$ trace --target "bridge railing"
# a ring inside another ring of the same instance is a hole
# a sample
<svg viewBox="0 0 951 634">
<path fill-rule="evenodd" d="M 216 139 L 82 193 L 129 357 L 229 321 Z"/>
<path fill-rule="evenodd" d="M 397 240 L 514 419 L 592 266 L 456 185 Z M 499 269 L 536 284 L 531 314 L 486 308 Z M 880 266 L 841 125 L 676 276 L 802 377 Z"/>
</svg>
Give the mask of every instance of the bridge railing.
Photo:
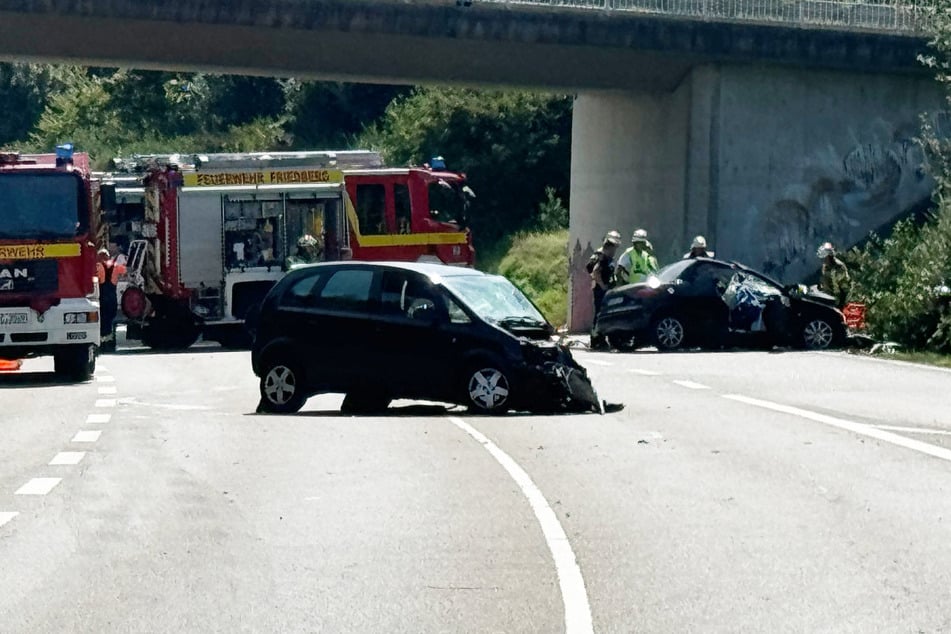
<svg viewBox="0 0 951 634">
<path fill-rule="evenodd" d="M 568 8 L 632 12 L 660 15 L 690 17 L 708 20 L 725 20 L 751 22 L 780 23 L 790 26 L 814 26 L 891 32 L 908 35 L 924 33 L 927 17 L 934 8 L 934 0 L 885 0 L 881 2 L 859 2 L 828 0 L 474 0 L 483 3 L 516 4 Z"/>
</svg>

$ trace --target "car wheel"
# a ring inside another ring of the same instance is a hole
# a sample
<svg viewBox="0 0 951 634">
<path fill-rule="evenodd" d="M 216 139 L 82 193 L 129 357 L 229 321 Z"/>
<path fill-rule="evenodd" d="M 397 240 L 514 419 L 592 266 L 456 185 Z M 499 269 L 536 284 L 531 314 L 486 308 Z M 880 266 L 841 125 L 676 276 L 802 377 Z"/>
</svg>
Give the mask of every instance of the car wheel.
<svg viewBox="0 0 951 634">
<path fill-rule="evenodd" d="M 836 342 L 838 338 L 835 326 L 825 319 L 820 317 L 807 318 L 807 320 L 802 331 L 802 342 L 804 347 L 810 350 L 824 350 L 833 346 Z"/>
<path fill-rule="evenodd" d="M 341 412 L 345 414 L 378 414 L 386 411 L 392 399 L 386 395 L 364 392 L 348 392 L 345 397 L 341 406 Z"/>
<path fill-rule="evenodd" d="M 681 349 L 684 345 L 686 338 L 686 330 L 683 319 L 678 316 L 672 315 L 665 315 L 655 321 L 652 328 L 652 335 L 653 341 L 658 350 L 665 351 L 671 351 Z"/>
<path fill-rule="evenodd" d="M 306 400 L 306 395 L 302 372 L 296 363 L 277 360 L 267 363 L 261 373 L 260 386 L 261 403 L 258 410 L 273 413 L 293 413 L 299 411 Z"/>
<path fill-rule="evenodd" d="M 466 403 L 471 410 L 482 413 L 501 414 L 508 410 L 511 402 L 510 393 L 511 386 L 508 373 L 496 364 L 489 363 L 473 366 L 466 374 L 465 392 L 466 396 Z"/>
</svg>

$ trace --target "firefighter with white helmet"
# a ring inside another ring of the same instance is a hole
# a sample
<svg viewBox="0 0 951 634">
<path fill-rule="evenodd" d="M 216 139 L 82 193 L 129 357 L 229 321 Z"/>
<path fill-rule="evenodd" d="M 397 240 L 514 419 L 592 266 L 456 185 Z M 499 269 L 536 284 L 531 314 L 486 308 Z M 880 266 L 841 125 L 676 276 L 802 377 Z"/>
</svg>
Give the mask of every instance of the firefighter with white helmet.
<svg viewBox="0 0 951 634">
<path fill-rule="evenodd" d="M 618 284 L 625 284 L 642 282 L 646 280 L 648 276 L 656 271 L 658 267 L 657 259 L 653 254 L 653 249 L 648 237 L 646 230 L 640 228 L 634 231 L 631 241 L 632 246 L 625 250 L 619 258 L 615 270 L 615 278 Z"/>
<path fill-rule="evenodd" d="M 296 265 L 313 263 L 318 261 L 322 250 L 319 241 L 309 234 L 304 234 L 298 239 L 296 252 L 287 258 L 286 264 L 288 269 Z"/>
<path fill-rule="evenodd" d="M 851 281 L 847 266 L 836 255 L 836 251 L 831 242 L 824 242 L 817 250 L 817 257 L 822 260 L 822 265 L 818 287 L 819 290 L 836 298 L 836 302 L 839 308 L 844 307 L 848 300 L 848 295 L 851 288 Z"/>
<path fill-rule="evenodd" d="M 707 250 L 707 242 L 704 236 L 698 234 L 692 241 L 690 249 L 683 257 L 683 259 L 692 259 L 700 257 L 705 257 L 709 258 L 713 257 L 713 253 Z"/>
<path fill-rule="evenodd" d="M 586 269 L 591 278 L 594 309 L 594 323 L 597 323 L 597 316 L 600 311 L 604 296 L 613 284 L 614 276 L 614 256 L 621 241 L 621 234 L 613 229 L 606 234 L 602 244 L 589 258 Z M 595 349 L 607 347 L 603 338 L 592 335 L 591 340 L 591 348 Z"/>
</svg>

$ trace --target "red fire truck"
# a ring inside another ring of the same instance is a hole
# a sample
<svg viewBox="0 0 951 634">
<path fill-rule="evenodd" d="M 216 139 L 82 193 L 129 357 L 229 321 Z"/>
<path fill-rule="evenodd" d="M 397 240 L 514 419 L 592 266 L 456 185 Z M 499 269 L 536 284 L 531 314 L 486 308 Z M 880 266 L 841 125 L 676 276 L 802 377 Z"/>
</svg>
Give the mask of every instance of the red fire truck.
<svg viewBox="0 0 951 634">
<path fill-rule="evenodd" d="M 94 373 L 97 348 L 100 341 L 98 292 L 95 257 L 99 214 L 99 190 L 90 177 L 88 155 L 73 152 L 71 144 L 57 147 L 57 154 L 22 155 L 15 153 L 0 153 L 0 359 L 10 360 L 28 357 L 53 355 L 55 372 L 67 379 L 86 380 Z"/>
<path fill-rule="evenodd" d="M 241 345 L 246 338 L 243 321 L 290 265 L 300 238 L 311 235 L 321 261 L 336 259 L 434 261 L 471 267 L 475 256 L 465 218 L 473 195 L 463 174 L 448 171 L 440 160 L 419 168 L 386 168 L 375 151 L 308 152 L 138 156 L 114 161 L 115 170 L 106 178 L 116 185 L 118 212 L 110 228 L 113 241 L 128 247 L 129 285 L 123 292 L 121 307 L 128 320 L 127 337 L 140 338 L 149 347 L 164 349 L 188 347 L 200 336 L 229 345 Z"/>
</svg>

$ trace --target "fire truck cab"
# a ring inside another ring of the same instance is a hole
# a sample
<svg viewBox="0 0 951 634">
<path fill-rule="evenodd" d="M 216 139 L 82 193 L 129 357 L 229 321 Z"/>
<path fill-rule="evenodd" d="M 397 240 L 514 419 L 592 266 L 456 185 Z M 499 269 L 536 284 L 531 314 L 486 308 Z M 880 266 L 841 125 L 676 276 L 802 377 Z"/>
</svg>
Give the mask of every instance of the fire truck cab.
<svg viewBox="0 0 951 634">
<path fill-rule="evenodd" d="M 55 373 L 70 380 L 86 380 L 94 373 L 97 349 L 100 341 L 98 290 L 95 255 L 99 215 L 97 186 L 90 178 L 88 155 L 73 152 L 71 144 L 57 148 L 57 154 L 34 154 L 0 153 L 0 359 L 11 360 L 30 357 L 53 356 Z"/>
<path fill-rule="evenodd" d="M 431 260 L 471 267 L 474 255 L 464 217 L 472 194 L 463 175 L 432 167 L 385 169 L 378 153 L 365 151 L 140 156 L 113 160 L 115 170 L 105 178 L 116 184 L 117 213 L 111 226 L 112 240 L 128 248 L 129 279 L 120 304 L 128 320 L 128 338 L 140 337 L 150 347 L 164 349 L 189 347 L 200 336 L 238 347 L 249 342 L 243 322 L 287 269 L 301 263 L 347 259 L 374 260 Z"/>
</svg>

